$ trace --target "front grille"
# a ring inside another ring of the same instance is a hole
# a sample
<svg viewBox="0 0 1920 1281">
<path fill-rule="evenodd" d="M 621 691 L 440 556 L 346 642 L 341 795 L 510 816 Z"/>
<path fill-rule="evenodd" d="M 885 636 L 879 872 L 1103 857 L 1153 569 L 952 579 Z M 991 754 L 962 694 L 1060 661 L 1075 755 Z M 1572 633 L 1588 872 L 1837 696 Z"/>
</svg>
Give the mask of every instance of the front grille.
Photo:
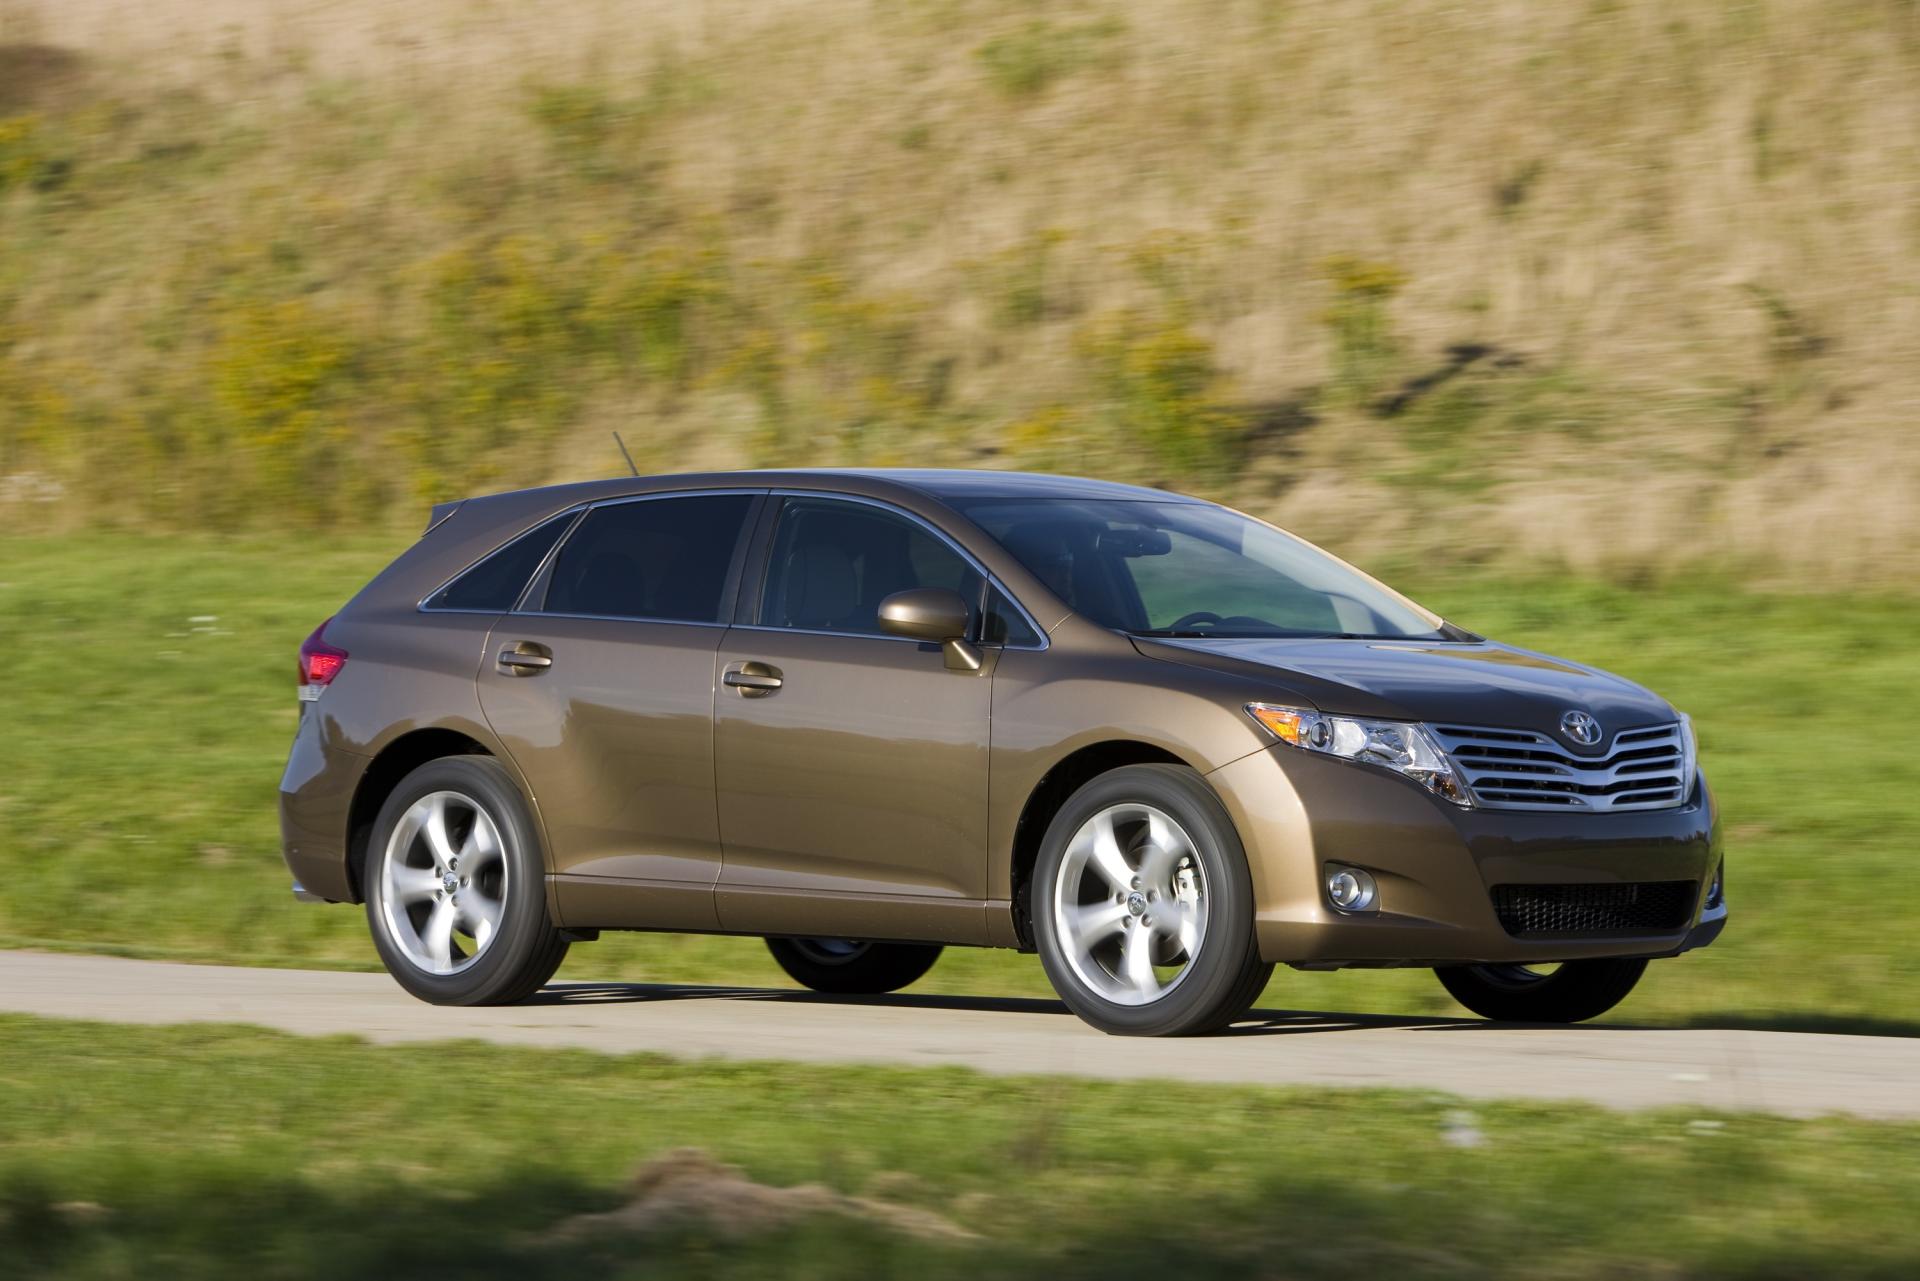
<svg viewBox="0 0 1920 1281">
<path fill-rule="evenodd" d="M 1512 936 L 1527 938 L 1565 938 L 1664 933 L 1679 930 L 1688 923 L 1699 887 L 1695 880 L 1639 883 L 1499 885 L 1491 890 L 1493 905 L 1503 928 Z"/>
<path fill-rule="evenodd" d="M 1686 748 L 1681 725 L 1673 723 L 1619 731 L 1604 756 L 1578 757 L 1546 735 L 1534 731 L 1441 725 L 1432 727 L 1480 806 L 1493 809 L 1622 811 L 1679 807 L 1686 800 Z"/>
</svg>

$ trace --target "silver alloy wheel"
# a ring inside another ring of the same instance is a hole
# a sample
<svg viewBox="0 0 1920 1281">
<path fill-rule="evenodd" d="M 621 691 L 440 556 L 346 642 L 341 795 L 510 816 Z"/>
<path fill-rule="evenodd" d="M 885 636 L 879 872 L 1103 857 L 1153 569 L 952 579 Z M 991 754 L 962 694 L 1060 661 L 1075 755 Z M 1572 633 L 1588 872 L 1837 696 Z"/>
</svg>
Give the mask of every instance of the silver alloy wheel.
<svg viewBox="0 0 1920 1281">
<path fill-rule="evenodd" d="M 1204 873 L 1194 841 L 1176 821 L 1158 808 L 1132 802 L 1108 806 L 1085 821 L 1068 844 L 1053 888 L 1053 923 L 1064 957 L 1082 985 L 1115 1004 L 1140 1006 L 1160 999 L 1185 979 L 1204 944 L 1209 911 Z"/>
<path fill-rule="evenodd" d="M 397 823 L 385 849 L 380 874 L 382 916 L 390 939 L 414 966 L 439 976 L 458 973 L 473 964 L 497 937 L 509 890 L 509 865 L 497 825 L 480 802 L 458 791 L 435 791 L 414 802 Z"/>
<path fill-rule="evenodd" d="M 829 966 L 847 964 L 865 955 L 872 947 L 870 942 L 833 938 L 794 938 L 789 941 L 805 958 L 817 964 Z"/>
</svg>

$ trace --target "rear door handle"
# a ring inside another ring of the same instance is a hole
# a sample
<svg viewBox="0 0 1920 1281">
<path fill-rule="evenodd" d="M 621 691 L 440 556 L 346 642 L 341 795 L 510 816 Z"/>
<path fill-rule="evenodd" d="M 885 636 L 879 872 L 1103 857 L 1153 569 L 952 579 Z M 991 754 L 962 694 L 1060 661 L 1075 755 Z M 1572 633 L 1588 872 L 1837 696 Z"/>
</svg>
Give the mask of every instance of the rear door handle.
<svg viewBox="0 0 1920 1281">
<path fill-rule="evenodd" d="M 523 641 L 502 650 L 498 658 L 499 665 L 512 675 L 521 676 L 536 675 L 550 668 L 553 663 L 550 651 L 537 643 Z"/>
<path fill-rule="evenodd" d="M 783 687 L 783 677 L 778 669 L 768 664 L 755 661 L 743 661 L 729 664 L 724 671 L 722 679 L 725 685 L 738 689 L 743 697 L 764 697 Z"/>
</svg>

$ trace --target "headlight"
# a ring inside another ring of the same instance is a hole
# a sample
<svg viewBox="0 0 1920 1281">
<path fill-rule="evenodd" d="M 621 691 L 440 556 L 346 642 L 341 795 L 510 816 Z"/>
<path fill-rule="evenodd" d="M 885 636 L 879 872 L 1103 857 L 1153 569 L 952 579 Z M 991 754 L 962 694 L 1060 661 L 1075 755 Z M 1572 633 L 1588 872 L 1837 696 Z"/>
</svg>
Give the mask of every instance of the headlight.
<svg viewBox="0 0 1920 1281">
<path fill-rule="evenodd" d="M 1682 740 L 1683 754 L 1681 805 L 1690 802 L 1698 773 L 1698 753 L 1697 738 L 1690 716 L 1681 712 L 1679 719 Z"/>
<path fill-rule="evenodd" d="M 1421 724 L 1372 720 L 1330 715 L 1311 710 L 1264 703 L 1246 704 L 1246 712 L 1278 739 L 1296 748 L 1332 755 L 1397 772 L 1417 782 L 1436 795 L 1463 808 L 1472 806 L 1472 799 L 1456 776 L 1449 758 Z"/>
</svg>

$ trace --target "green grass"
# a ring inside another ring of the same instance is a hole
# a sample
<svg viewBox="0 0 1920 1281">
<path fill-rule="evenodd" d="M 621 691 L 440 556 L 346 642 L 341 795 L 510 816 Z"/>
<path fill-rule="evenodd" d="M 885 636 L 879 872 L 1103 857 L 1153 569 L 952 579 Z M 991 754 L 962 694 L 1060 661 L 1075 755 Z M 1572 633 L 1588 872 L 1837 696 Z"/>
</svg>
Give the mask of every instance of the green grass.
<svg viewBox="0 0 1920 1281">
<path fill-rule="evenodd" d="M 274 791 L 295 718 L 292 657 L 300 639 L 398 548 L 370 542 L 98 537 L 0 541 L 0 899 L 0 942 L 244 963 L 371 967 L 374 957 L 358 910 L 294 904 L 278 854 Z M 1434 580 L 1406 571 L 1388 576 L 1466 627 L 1602 665 L 1647 683 L 1697 718 L 1706 768 L 1723 805 L 1731 864 L 1732 925 L 1716 947 L 1658 967 L 1614 1017 L 1622 1020 L 1920 1033 L 1920 957 L 1908 943 L 1920 920 L 1920 883 L 1911 866 L 1920 837 L 1920 757 L 1903 747 L 1905 727 L 1920 717 L 1920 673 L 1913 661 L 1920 602 L 1850 597 L 1761 596 L 1707 583 L 1639 590 L 1560 582 L 1465 578 Z M 785 982 L 756 940 L 627 935 L 576 948 L 562 977 L 762 984 Z M 1455 1010 L 1425 972 L 1306 975 L 1282 969 L 1265 1003 L 1296 1008 L 1429 1014 Z M 1033 957 L 952 949 L 918 990 L 989 995 L 1039 995 L 1048 989 Z"/>
<path fill-rule="evenodd" d="M 1471 1104 L 1430 1095 L 989 1078 L 967 1072 L 709 1063 L 459 1044 L 390 1048 L 223 1028 L 133 1028 L 0 1017 L 0 1273 L 61 1278 L 497 1276 L 1107 1278 L 1224 1276 L 1466 1278 L 1897 1278 L 1920 1270 L 1910 1208 L 1920 1196 L 1920 1130 L 1905 1126 L 1668 1111 L 1621 1115 L 1579 1105 Z M 696 1223 L 646 1236 L 553 1247 L 535 1238 L 566 1216 L 620 1206 L 627 1175 L 647 1158 L 682 1144 L 701 1147 L 767 1185 L 820 1184 L 933 1211 L 980 1235 L 979 1244 L 931 1244 L 899 1238 L 873 1224 L 831 1217 L 732 1240 Z"/>
</svg>

